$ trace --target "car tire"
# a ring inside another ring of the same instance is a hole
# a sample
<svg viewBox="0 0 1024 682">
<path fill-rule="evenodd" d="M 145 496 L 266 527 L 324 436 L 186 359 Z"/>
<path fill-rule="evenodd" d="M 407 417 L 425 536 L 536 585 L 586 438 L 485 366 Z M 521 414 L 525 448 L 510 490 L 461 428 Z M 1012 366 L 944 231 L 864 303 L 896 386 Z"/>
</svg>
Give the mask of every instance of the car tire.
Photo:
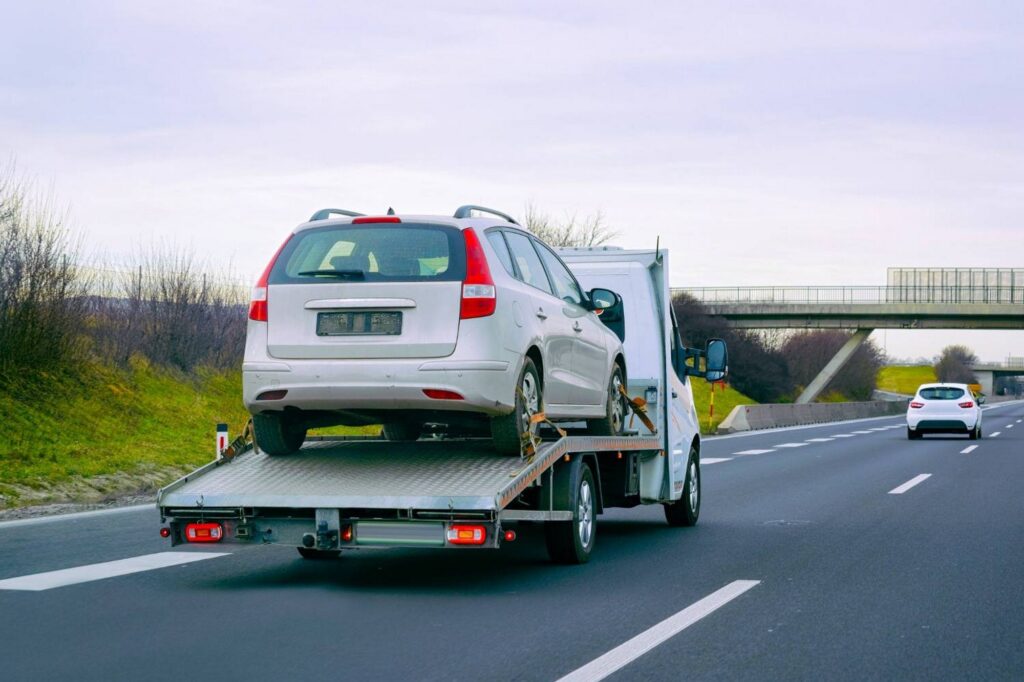
<svg viewBox="0 0 1024 682">
<path fill-rule="evenodd" d="M 294 420 L 281 413 L 265 413 L 253 415 L 253 428 L 256 443 L 260 450 L 272 456 L 279 456 L 291 454 L 299 450 L 305 440 L 307 429 L 301 426 Z"/>
<path fill-rule="evenodd" d="M 687 473 L 684 481 L 683 492 L 679 500 L 663 505 L 666 519 L 669 525 L 673 527 L 691 527 L 696 525 L 699 519 L 701 499 L 701 486 L 699 460 L 699 456 L 695 448 L 691 447 L 687 469 Z"/>
<path fill-rule="evenodd" d="M 609 379 L 607 395 L 606 413 L 604 418 L 587 420 L 588 434 L 598 436 L 617 436 L 623 432 L 628 409 L 625 396 L 620 393 L 619 389 L 624 383 L 624 374 L 620 365 L 616 362 Z"/>
<path fill-rule="evenodd" d="M 545 522 L 545 537 L 547 550 L 553 562 L 565 564 L 580 564 L 588 562 L 595 544 L 596 534 L 597 492 L 590 466 L 581 462 L 575 462 L 567 466 L 555 491 L 556 507 L 571 509 L 574 517 L 571 521 Z"/>
<path fill-rule="evenodd" d="M 916 432 L 911 429 L 907 426 L 907 436 L 909 440 L 913 440 L 920 439 L 922 435 L 920 432 Z"/>
<path fill-rule="evenodd" d="M 521 455 L 523 442 L 529 430 L 535 430 L 536 426 L 530 424 L 530 414 L 543 410 L 543 393 L 540 378 L 533 360 L 527 357 L 516 384 L 517 388 L 514 398 L 514 409 L 510 414 L 490 418 L 490 427 L 493 446 L 500 453 L 510 455 Z"/>
<path fill-rule="evenodd" d="M 392 442 L 410 442 L 418 440 L 422 432 L 423 428 L 421 424 L 406 422 L 392 422 L 383 424 L 382 432 L 385 439 Z"/>
<path fill-rule="evenodd" d="M 976 440 L 981 438 L 981 431 L 980 426 L 977 426 L 969 432 L 968 436 L 970 440 Z"/>
<path fill-rule="evenodd" d="M 301 547 L 297 547 L 297 551 L 303 559 L 312 560 L 322 560 L 335 559 L 339 558 L 341 551 L 339 550 L 324 550 L 313 548 Z"/>
</svg>

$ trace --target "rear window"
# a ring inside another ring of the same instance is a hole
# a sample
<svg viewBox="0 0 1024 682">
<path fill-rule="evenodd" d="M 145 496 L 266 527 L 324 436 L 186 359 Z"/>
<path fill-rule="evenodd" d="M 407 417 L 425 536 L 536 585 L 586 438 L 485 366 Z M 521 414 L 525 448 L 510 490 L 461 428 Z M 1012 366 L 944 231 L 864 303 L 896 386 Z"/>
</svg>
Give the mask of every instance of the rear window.
<svg viewBox="0 0 1024 682">
<path fill-rule="evenodd" d="M 465 247 L 461 232 L 454 227 L 414 224 L 368 224 L 364 225 L 345 225 L 311 229 L 296 234 L 288 243 L 273 267 L 268 280 L 269 284 L 295 283 L 380 282 L 405 281 L 418 282 L 463 280 L 465 273 Z"/>
<path fill-rule="evenodd" d="M 963 389 L 951 387 L 933 387 L 921 389 L 919 393 L 920 397 L 927 400 L 956 400 L 964 396 L 965 392 Z"/>
</svg>

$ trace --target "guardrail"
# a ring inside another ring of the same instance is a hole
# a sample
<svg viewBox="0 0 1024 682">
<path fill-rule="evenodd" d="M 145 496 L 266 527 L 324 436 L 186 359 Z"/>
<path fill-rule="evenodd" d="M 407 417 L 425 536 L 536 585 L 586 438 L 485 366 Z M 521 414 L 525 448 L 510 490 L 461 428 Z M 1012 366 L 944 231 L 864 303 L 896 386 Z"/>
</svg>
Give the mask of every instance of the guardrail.
<svg viewBox="0 0 1024 682">
<path fill-rule="evenodd" d="M 996 286 L 966 287 L 842 286 L 807 287 L 786 287 L 766 286 L 762 287 L 730 287 L 672 288 L 672 294 L 686 293 L 703 303 L 736 304 L 847 304 L 851 305 L 925 303 L 948 304 L 978 304 L 1017 305 L 1024 304 L 1024 287 L 1002 287 Z"/>
</svg>

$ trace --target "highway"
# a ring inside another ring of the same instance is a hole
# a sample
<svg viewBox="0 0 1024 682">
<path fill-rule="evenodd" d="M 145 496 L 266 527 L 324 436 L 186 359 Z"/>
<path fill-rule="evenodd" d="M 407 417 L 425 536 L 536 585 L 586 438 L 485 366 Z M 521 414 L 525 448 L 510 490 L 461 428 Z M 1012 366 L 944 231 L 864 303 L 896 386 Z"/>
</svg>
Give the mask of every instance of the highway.
<svg viewBox="0 0 1024 682">
<path fill-rule="evenodd" d="M 983 440 L 936 436 L 908 442 L 902 416 L 706 439 L 703 450 L 703 503 L 700 524 L 692 529 L 669 529 L 658 506 L 612 511 L 600 517 L 595 557 L 585 566 L 559 566 L 548 563 L 540 525 L 520 525 L 518 539 L 498 551 L 362 550 L 333 561 L 303 561 L 292 548 L 216 546 L 169 551 L 154 507 L 60 519 L 0 524 L 0 678 L 7 680 L 315 680 L 520 680 L 599 679 L 620 680 L 1023 679 L 1024 664 L 1024 401 L 986 408 Z"/>
</svg>

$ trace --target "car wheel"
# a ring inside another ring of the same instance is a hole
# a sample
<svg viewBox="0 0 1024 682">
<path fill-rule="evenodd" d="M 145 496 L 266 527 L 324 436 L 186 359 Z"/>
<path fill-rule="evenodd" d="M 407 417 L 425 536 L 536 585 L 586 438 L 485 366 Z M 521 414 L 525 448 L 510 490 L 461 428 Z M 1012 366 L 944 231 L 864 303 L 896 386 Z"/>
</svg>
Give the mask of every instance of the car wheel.
<svg viewBox="0 0 1024 682">
<path fill-rule="evenodd" d="M 679 500 L 669 504 L 664 504 L 665 516 L 669 525 L 673 527 L 688 527 L 695 526 L 699 520 L 701 497 L 701 489 L 699 459 L 697 451 L 691 447 L 683 489 L 683 493 Z"/>
<path fill-rule="evenodd" d="M 556 490 L 555 495 L 563 499 L 556 506 L 571 509 L 574 517 L 571 521 L 545 522 L 546 544 L 550 558 L 557 563 L 574 564 L 586 563 L 589 559 L 595 543 L 596 531 L 596 490 L 592 473 L 588 465 L 580 463 L 576 466 L 569 465 L 566 474 L 575 473 L 575 481 L 571 475 L 566 476 L 560 490 Z"/>
<path fill-rule="evenodd" d="M 394 442 L 409 442 L 418 440 L 422 432 L 422 425 L 409 422 L 391 422 L 383 424 L 382 431 L 385 439 Z"/>
<path fill-rule="evenodd" d="M 914 432 L 908 425 L 907 430 L 907 436 L 909 440 L 913 440 L 920 439 L 922 435 L 920 432 Z"/>
<path fill-rule="evenodd" d="M 587 420 L 588 433 L 592 435 L 605 436 L 613 436 L 620 435 L 625 427 L 625 421 L 628 410 L 625 396 L 619 390 L 624 381 L 622 368 L 616 362 L 609 380 L 607 395 L 606 414 L 602 419 Z"/>
<path fill-rule="evenodd" d="M 490 425 L 493 444 L 496 450 L 504 454 L 521 455 L 523 443 L 529 433 L 535 432 L 537 426 L 531 423 L 531 416 L 542 410 L 542 387 L 536 367 L 532 359 L 526 358 L 517 384 L 517 389 L 514 401 L 514 410 L 509 414 L 491 418 Z"/>
<path fill-rule="evenodd" d="M 980 427 L 976 427 L 970 430 L 968 436 L 970 440 L 977 440 L 980 436 Z"/>
<path fill-rule="evenodd" d="M 261 450 L 272 456 L 286 455 L 298 451 L 305 440 L 307 429 L 303 427 L 295 420 L 282 413 L 266 413 L 253 415 L 253 428 L 256 443 Z"/>
<path fill-rule="evenodd" d="M 317 560 L 334 559 L 339 558 L 341 551 L 339 550 L 325 550 L 303 547 L 297 547 L 297 551 L 303 559 L 312 560 Z"/>
</svg>

